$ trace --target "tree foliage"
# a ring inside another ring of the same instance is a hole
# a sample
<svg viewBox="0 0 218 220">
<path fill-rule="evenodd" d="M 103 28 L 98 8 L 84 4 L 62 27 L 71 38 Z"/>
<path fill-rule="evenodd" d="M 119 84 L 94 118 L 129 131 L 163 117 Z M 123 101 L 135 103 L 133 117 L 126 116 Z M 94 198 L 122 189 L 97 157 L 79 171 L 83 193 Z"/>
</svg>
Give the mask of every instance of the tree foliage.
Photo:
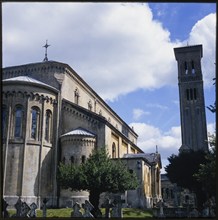
<svg viewBox="0 0 218 220">
<path fill-rule="evenodd" d="M 200 164 L 200 167 L 198 171 L 194 176 L 196 177 L 197 181 L 201 183 L 205 192 L 206 192 L 209 197 L 214 196 L 215 196 L 216 192 L 216 139 L 215 135 L 211 135 L 209 139 L 209 141 L 211 148 L 207 155 L 205 157 L 206 160 L 205 163 Z"/>
<path fill-rule="evenodd" d="M 191 191 L 196 193 L 198 205 L 199 209 L 203 203 L 205 199 L 205 194 L 202 190 L 202 184 L 195 178 L 194 174 L 196 174 L 200 168 L 200 164 L 204 164 L 206 163 L 206 159 L 205 157 L 206 153 L 202 151 L 190 151 L 186 152 L 182 152 L 178 155 L 172 155 L 168 158 L 169 162 L 169 166 L 168 164 L 165 169 L 168 177 L 172 183 L 176 183 L 180 187 L 189 189 Z"/>
<path fill-rule="evenodd" d="M 62 188 L 69 188 L 74 191 L 86 190 L 90 192 L 89 200 L 94 206 L 96 210 L 98 209 L 99 201 L 100 194 L 104 192 L 113 192 L 111 193 L 124 192 L 125 190 L 134 189 L 138 187 L 138 181 L 135 173 L 130 173 L 125 165 L 119 160 L 112 160 L 104 148 L 100 148 L 99 150 L 94 150 L 90 156 L 85 163 L 78 165 L 69 164 L 65 164 L 61 163 L 59 167 L 59 171 L 58 176 L 59 183 Z"/>
</svg>

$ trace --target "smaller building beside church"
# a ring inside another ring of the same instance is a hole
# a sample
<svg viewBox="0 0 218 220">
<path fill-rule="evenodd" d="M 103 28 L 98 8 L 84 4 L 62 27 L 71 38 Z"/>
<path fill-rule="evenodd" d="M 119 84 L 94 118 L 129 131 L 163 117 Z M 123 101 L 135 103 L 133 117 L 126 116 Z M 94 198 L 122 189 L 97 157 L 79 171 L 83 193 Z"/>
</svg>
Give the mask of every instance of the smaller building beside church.
<svg viewBox="0 0 218 220">
<path fill-rule="evenodd" d="M 162 193 L 162 197 L 164 204 L 164 206 L 169 208 L 178 207 L 185 207 L 189 206 L 193 208 L 194 207 L 196 207 L 196 195 L 188 190 L 189 189 L 184 189 L 176 185 L 178 184 L 174 183 L 171 183 L 169 179 L 166 174 L 161 174 L 161 184 L 162 190 L 161 188 Z"/>
</svg>

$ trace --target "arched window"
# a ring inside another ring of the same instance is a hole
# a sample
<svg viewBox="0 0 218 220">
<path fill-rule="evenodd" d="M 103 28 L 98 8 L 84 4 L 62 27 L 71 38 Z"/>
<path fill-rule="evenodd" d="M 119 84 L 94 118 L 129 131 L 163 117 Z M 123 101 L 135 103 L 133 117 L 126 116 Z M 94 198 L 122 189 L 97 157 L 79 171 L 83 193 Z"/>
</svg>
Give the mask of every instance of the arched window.
<svg viewBox="0 0 218 220">
<path fill-rule="evenodd" d="M 71 156 L 70 161 L 71 159 L 71 164 L 74 164 L 74 156 Z"/>
<path fill-rule="evenodd" d="M 85 163 L 86 157 L 83 155 L 81 159 L 82 159 L 82 163 Z"/>
<path fill-rule="evenodd" d="M 23 115 L 24 117 L 23 112 L 23 107 L 21 106 L 17 106 L 15 107 L 14 118 L 14 137 L 16 138 L 20 138 L 22 137 L 23 127 L 23 117 L 24 119 Z"/>
<path fill-rule="evenodd" d="M 31 110 L 31 138 L 36 139 L 38 139 L 39 129 L 39 119 L 40 113 L 38 108 L 37 107 L 33 107 Z"/>
<path fill-rule="evenodd" d="M 116 158 L 116 146 L 114 142 L 112 145 L 112 158 Z"/>
<path fill-rule="evenodd" d="M 52 138 L 51 139 L 51 135 L 52 119 L 52 114 L 50 110 L 46 110 L 45 123 L 45 140 L 48 142 L 50 142 Z"/>
</svg>

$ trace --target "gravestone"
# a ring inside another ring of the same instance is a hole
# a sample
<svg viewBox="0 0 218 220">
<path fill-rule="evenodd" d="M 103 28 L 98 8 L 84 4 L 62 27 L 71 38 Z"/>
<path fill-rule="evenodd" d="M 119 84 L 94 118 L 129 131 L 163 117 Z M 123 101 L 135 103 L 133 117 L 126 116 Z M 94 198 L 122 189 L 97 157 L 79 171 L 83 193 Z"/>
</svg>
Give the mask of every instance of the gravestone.
<svg viewBox="0 0 218 220">
<path fill-rule="evenodd" d="M 71 217 L 83 217 L 83 216 L 80 210 L 81 208 L 80 204 L 76 202 L 73 206 L 73 211 L 71 213 Z"/>
<path fill-rule="evenodd" d="M 163 207 L 164 203 L 162 199 L 156 204 L 159 206 L 159 216 L 157 216 L 161 218 L 165 217 L 163 210 Z"/>
<path fill-rule="evenodd" d="M 20 217 L 28 217 L 28 212 L 30 211 L 30 207 L 28 206 L 26 202 L 22 202 L 21 207 L 20 213 Z"/>
<path fill-rule="evenodd" d="M 189 217 L 194 217 L 195 218 L 199 217 L 199 213 L 197 209 L 195 208 L 189 213 Z"/>
<path fill-rule="evenodd" d="M 47 215 L 47 208 L 46 203 L 47 203 L 49 199 L 45 198 L 43 200 L 43 217 L 46 217 Z"/>
<path fill-rule="evenodd" d="M 3 198 L 3 218 L 8 218 L 9 216 L 9 214 L 7 210 L 8 204 Z"/>
<path fill-rule="evenodd" d="M 91 218 L 95 217 L 91 214 L 91 210 L 95 207 L 87 200 L 85 200 L 85 204 L 82 204 L 82 206 L 84 210 L 84 212 L 83 217 L 87 217 Z"/>
<path fill-rule="evenodd" d="M 30 210 L 28 215 L 29 215 L 30 218 L 35 218 L 36 217 L 36 213 L 37 205 L 33 202 L 30 206 Z"/>
<path fill-rule="evenodd" d="M 105 218 L 110 218 L 110 208 L 114 207 L 113 206 L 111 203 L 110 199 L 108 198 L 106 198 L 106 199 L 103 205 L 104 205 L 105 209 Z"/>
<path fill-rule="evenodd" d="M 22 203 L 21 199 L 19 198 L 14 206 L 16 210 L 16 214 L 12 216 L 15 217 L 20 217 L 21 213 L 21 209 Z"/>
<path fill-rule="evenodd" d="M 115 195 L 114 198 L 112 210 L 111 215 L 111 217 L 116 217 L 121 218 L 123 217 L 122 212 L 122 204 L 123 202 L 120 195 Z"/>
</svg>

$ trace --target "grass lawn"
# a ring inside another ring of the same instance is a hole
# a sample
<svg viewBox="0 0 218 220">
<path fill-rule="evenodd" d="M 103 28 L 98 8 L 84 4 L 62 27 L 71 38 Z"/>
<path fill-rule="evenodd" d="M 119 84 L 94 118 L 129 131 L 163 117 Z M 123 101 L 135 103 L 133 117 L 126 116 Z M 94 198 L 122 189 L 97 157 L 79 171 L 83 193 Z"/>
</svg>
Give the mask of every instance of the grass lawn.
<svg viewBox="0 0 218 220">
<path fill-rule="evenodd" d="M 139 209 L 131 208 L 123 208 L 123 217 L 126 218 L 151 218 L 152 216 L 152 211 L 147 211 Z M 47 209 L 47 217 L 69 217 L 71 216 L 72 208 L 64 208 L 60 209 Z M 37 217 L 42 217 L 42 210 L 37 210 Z M 9 214 L 10 216 L 16 213 L 16 211 L 14 210 L 9 210 Z M 101 209 L 101 210 L 103 214 L 105 213 L 105 209 Z"/>
</svg>

